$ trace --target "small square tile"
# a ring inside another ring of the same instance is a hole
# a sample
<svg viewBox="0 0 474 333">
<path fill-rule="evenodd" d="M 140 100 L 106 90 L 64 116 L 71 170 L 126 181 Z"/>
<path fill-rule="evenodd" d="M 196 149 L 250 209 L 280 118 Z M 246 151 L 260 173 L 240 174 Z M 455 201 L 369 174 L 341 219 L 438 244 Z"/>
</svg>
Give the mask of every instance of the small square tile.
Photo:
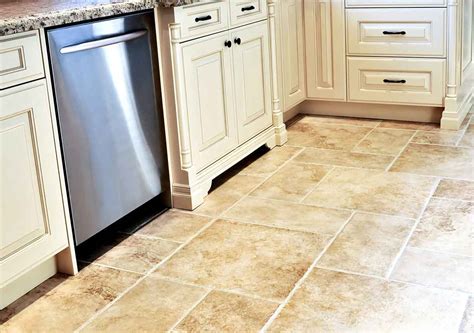
<svg viewBox="0 0 474 333">
<path fill-rule="evenodd" d="M 371 275 L 385 276 L 402 247 L 405 243 L 410 232 L 414 224 L 415 220 L 403 218 L 391 217 L 383 215 L 356 213 L 324 254 L 318 263 L 318 267 L 347 271 Z"/>
<path fill-rule="evenodd" d="M 474 181 L 469 181 L 446 179 L 442 179 L 439 184 L 433 196 L 450 199 L 457 199 L 461 200 L 474 201 Z"/>
<path fill-rule="evenodd" d="M 366 153 L 380 154 L 395 155 L 399 154 L 413 136 L 415 131 L 392 129 L 375 129 L 370 133 L 352 150 L 353 152 Z"/>
<path fill-rule="evenodd" d="M 417 283 L 422 285 L 471 293 L 474 291 L 474 273 L 473 268 L 474 258 L 470 257 L 428 251 L 421 249 L 407 247 L 399 261 L 392 275 L 392 279 L 405 282 Z"/>
<path fill-rule="evenodd" d="M 319 165 L 290 162 L 263 183 L 250 194 L 252 196 L 257 196 L 263 198 L 267 198 L 292 201 L 296 202 L 300 200 L 312 190 L 318 183 L 333 167 Z"/>
<path fill-rule="evenodd" d="M 197 307 L 193 309 L 189 315 L 185 317 L 176 328 L 175 332 L 259 332 L 259 331 L 277 308 L 278 303 L 275 303 L 234 294 L 218 291 L 212 291 Z"/>
</svg>

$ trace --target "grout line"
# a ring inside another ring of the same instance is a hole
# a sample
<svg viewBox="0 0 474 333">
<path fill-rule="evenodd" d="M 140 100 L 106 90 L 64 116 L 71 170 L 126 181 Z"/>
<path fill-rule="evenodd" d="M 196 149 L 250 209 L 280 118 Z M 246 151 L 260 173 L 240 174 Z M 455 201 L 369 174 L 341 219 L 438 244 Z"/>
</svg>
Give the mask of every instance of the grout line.
<svg viewBox="0 0 474 333">
<path fill-rule="evenodd" d="M 333 167 L 329 170 L 327 172 L 315 185 L 315 186 L 310 189 L 302 198 L 298 200 L 298 203 L 302 203 L 305 199 L 306 200 L 309 195 L 314 192 L 317 188 L 332 172 L 336 167 L 335 166 L 331 166 Z"/>
<path fill-rule="evenodd" d="M 385 169 L 386 168 L 374 167 L 366 167 L 348 166 L 340 164 L 336 165 L 336 164 L 323 163 L 319 162 L 312 162 L 296 161 L 297 163 L 302 164 L 314 165 L 329 166 L 335 167 L 346 168 L 362 170 L 375 170 L 384 171 Z M 389 157 L 393 159 L 396 156 L 392 155 L 376 155 L 378 156 Z M 350 152 L 348 153 L 355 154 L 361 154 L 359 153 Z"/>
<path fill-rule="evenodd" d="M 323 249 L 320 254 L 318 254 L 313 262 L 309 267 L 302 277 L 298 280 L 293 288 L 282 303 L 279 305 L 272 315 L 265 324 L 259 331 L 261 333 L 266 332 L 273 322 L 279 315 L 284 308 L 290 301 L 294 295 L 304 282 L 311 273 L 319 260 L 325 253 L 333 243 L 339 234 L 343 231 L 345 227 L 351 220 L 355 213 L 354 210 L 351 215 L 350 215 L 345 223 L 341 226 L 336 234 L 331 238 Z"/>
<path fill-rule="evenodd" d="M 452 201 L 462 202 L 466 203 L 470 203 L 474 202 L 474 200 L 459 199 L 451 198 L 444 197 L 440 196 L 433 195 L 432 198 L 433 199 L 441 200 Z"/>
<path fill-rule="evenodd" d="M 156 236 L 153 236 L 145 234 L 140 234 L 140 229 L 134 232 L 121 231 L 117 231 L 117 233 L 129 236 L 136 236 L 140 238 L 148 239 L 153 240 L 157 240 L 169 242 L 178 244 L 182 244 L 183 242 L 178 241 L 170 239 L 168 239 Z"/>
<path fill-rule="evenodd" d="M 383 281 L 387 281 L 383 276 L 357 272 L 355 271 L 351 271 L 333 267 L 329 267 L 320 265 L 316 265 L 315 268 L 334 272 L 341 273 L 349 275 L 354 275 L 368 278 L 372 278 L 377 279 Z"/>
<path fill-rule="evenodd" d="M 468 130 L 469 127 L 469 123 L 463 131 L 462 129 L 462 133 L 457 141 L 456 140 L 455 146 L 458 147 L 464 147 L 460 145 L 460 144 L 462 140 L 466 134 Z"/>
<path fill-rule="evenodd" d="M 171 326 L 171 328 L 166 331 L 168 332 L 172 332 L 188 315 L 205 299 L 212 291 L 212 289 L 210 289 L 192 306 L 191 306 L 189 310 L 185 312 L 183 316 L 180 318 L 178 320 L 175 324 Z"/>
<path fill-rule="evenodd" d="M 355 151 L 353 150 L 366 139 L 367 139 L 370 134 L 377 128 L 375 127 L 373 128 L 361 139 L 352 147 L 350 151 L 351 153 Z"/>
<path fill-rule="evenodd" d="M 441 179 L 439 177 L 434 183 L 429 195 L 426 200 L 420 213 L 404 242 L 399 251 L 393 260 L 386 273 L 384 277 L 388 280 L 393 273 L 399 262 L 401 257 L 405 251 L 408 246 L 409 242 L 412 237 L 422 218 L 428 206 L 430 201 L 438 186 Z"/>
<path fill-rule="evenodd" d="M 474 255 L 469 255 L 461 254 L 445 251 L 436 250 L 422 247 L 416 246 L 412 246 L 408 245 L 407 248 L 419 250 L 433 253 L 437 254 L 455 256 L 460 257 L 468 259 L 474 259 Z"/>
<path fill-rule="evenodd" d="M 323 148 L 312 146 L 300 146 L 306 149 L 310 149 L 328 151 L 333 152 L 344 153 L 348 153 L 364 155 L 384 156 L 394 157 L 393 156 L 395 155 L 391 154 L 378 153 L 366 152 L 355 152 L 350 150 L 334 149 L 327 148 Z"/>
<path fill-rule="evenodd" d="M 450 289 L 446 288 L 436 287 L 432 285 L 424 285 L 420 283 L 407 281 L 404 281 L 396 279 L 391 279 L 386 282 L 392 282 L 404 284 L 412 286 L 420 287 L 435 291 L 439 291 L 450 292 L 454 294 L 458 294 L 467 297 L 468 298 L 473 295 L 469 292 L 463 291 L 455 289 Z"/>
<path fill-rule="evenodd" d="M 78 258 L 78 263 L 84 263 L 84 264 L 96 266 L 105 268 L 117 270 L 125 272 L 131 273 L 142 276 L 147 273 L 146 272 L 139 272 L 122 268 L 117 267 L 104 264 L 100 263 L 93 262 L 85 260 L 79 259 Z"/>
<path fill-rule="evenodd" d="M 390 164 L 386 167 L 385 171 L 388 172 L 392 167 L 395 163 L 400 157 L 407 148 L 413 139 L 417 134 L 420 131 L 416 130 L 415 131 L 406 144 L 401 150 L 395 157 Z"/>
</svg>

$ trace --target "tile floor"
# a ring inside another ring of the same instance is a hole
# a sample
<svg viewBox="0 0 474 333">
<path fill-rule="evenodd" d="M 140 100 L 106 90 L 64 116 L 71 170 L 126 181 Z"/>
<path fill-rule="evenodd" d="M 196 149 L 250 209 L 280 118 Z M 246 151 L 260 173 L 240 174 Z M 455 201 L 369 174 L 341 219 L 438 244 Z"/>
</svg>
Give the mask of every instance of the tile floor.
<svg viewBox="0 0 474 333">
<path fill-rule="evenodd" d="M 85 268 L 75 277 L 55 276 L 0 312 L 0 332 L 100 332 L 142 332 L 147 331 L 198 332 L 256 332 L 260 330 L 277 332 L 474 332 L 473 244 L 474 230 L 474 147 L 473 126 L 467 120 L 460 131 L 441 131 L 437 125 L 364 119 L 302 116 L 288 128 L 289 138 L 287 145 L 269 151 L 259 150 L 220 178 L 203 205 L 193 212 L 170 210 L 139 230 L 118 232 L 114 240 L 104 244 L 99 254 L 81 256 Z"/>
</svg>

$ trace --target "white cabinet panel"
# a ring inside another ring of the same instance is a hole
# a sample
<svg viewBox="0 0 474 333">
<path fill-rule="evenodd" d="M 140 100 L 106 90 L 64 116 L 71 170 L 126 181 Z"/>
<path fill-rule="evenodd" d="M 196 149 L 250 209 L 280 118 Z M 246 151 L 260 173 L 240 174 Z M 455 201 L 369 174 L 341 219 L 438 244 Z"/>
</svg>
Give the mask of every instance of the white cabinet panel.
<svg viewBox="0 0 474 333">
<path fill-rule="evenodd" d="M 184 77 L 182 81 L 185 86 L 187 113 L 189 117 L 193 164 L 202 169 L 226 154 L 237 146 L 238 141 L 236 117 L 233 100 L 231 48 L 226 47 L 224 43 L 229 42 L 229 33 L 222 33 L 208 39 L 193 41 L 184 45 L 182 49 Z"/>
<path fill-rule="evenodd" d="M 341 100 L 345 100 L 345 45 L 344 22 L 344 11 L 343 0 L 304 0 L 305 22 L 306 57 L 307 73 L 307 84 L 308 98 Z"/>
<path fill-rule="evenodd" d="M 446 6 L 448 0 L 389 0 L 391 1 L 383 0 L 346 0 L 346 7 L 371 7 L 369 6 L 377 7 L 435 7 L 433 6 L 439 7 Z"/>
<path fill-rule="evenodd" d="M 268 40 L 267 21 L 250 26 L 247 26 L 232 33 L 233 48 L 233 70 L 235 82 L 235 102 L 238 121 L 239 143 L 242 143 L 249 139 L 268 127 L 272 125 L 271 102 L 270 59 Z"/>
</svg>

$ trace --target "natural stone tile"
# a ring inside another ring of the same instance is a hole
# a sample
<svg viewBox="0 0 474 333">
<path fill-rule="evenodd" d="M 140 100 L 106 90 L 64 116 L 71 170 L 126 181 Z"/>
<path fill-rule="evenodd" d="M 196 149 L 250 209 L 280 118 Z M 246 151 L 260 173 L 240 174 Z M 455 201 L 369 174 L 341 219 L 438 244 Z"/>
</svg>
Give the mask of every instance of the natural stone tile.
<svg viewBox="0 0 474 333">
<path fill-rule="evenodd" d="M 330 149 L 350 151 L 367 133 L 371 131 L 371 128 L 365 127 L 318 123 L 309 123 L 299 122 L 288 128 L 288 144 L 296 146 Z"/>
<path fill-rule="evenodd" d="M 324 254 L 318 263 L 319 267 L 348 271 L 364 274 L 385 276 L 391 265 L 404 244 L 414 224 L 415 220 L 374 214 L 356 213 Z"/>
<path fill-rule="evenodd" d="M 286 162 L 298 153 L 303 148 L 288 146 L 283 146 L 279 147 L 276 147 L 269 151 L 264 154 L 257 159 L 254 159 L 252 155 L 247 159 L 241 162 L 237 167 L 240 167 L 239 175 L 240 174 L 262 176 L 268 176 L 274 172 Z"/>
<path fill-rule="evenodd" d="M 231 222 L 222 220 L 216 222 L 210 227 L 204 231 L 159 268 L 154 274 L 176 278 L 187 282 L 256 295 L 268 299 L 281 301 L 286 297 L 296 283 L 303 275 L 316 257 L 323 249 L 330 237 L 310 233 L 291 231 L 255 225 Z"/>
<path fill-rule="evenodd" d="M 460 328 L 459 333 L 470 333 L 474 332 L 474 301 L 472 297 L 470 297 L 468 302 Z"/>
<path fill-rule="evenodd" d="M 338 166 L 355 167 L 374 169 L 384 169 L 390 165 L 394 158 L 395 157 L 384 155 L 380 155 L 360 153 L 312 148 L 306 148 L 293 160 L 297 162 L 312 163 Z"/>
<path fill-rule="evenodd" d="M 439 184 L 433 196 L 450 199 L 456 199 L 463 200 L 474 201 L 474 182 L 472 181 L 455 180 L 449 179 L 442 179 Z"/>
<path fill-rule="evenodd" d="M 197 303 L 206 295 L 207 289 L 177 283 L 168 281 L 154 277 L 147 277 L 104 312 L 85 327 L 84 332 L 165 332 L 170 329 Z"/>
<path fill-rule="evenodd" d="M 455 146 L 461 136 L 462 132 L 456 131 L 443 131 L 419 131 L 410 142 L 422 144 L 429 144 L 444 145 Z"/>
<path fill-rule="evenodd" d="M 251 193 L 251 196 L 292 201 L 298 201 L 311 191 L 326 174 L 330 171 L 332 167 L 319 165 L 290 162 L 273 175 Z"/>
<path fill-rule="evenodd" d="M 395 155 L 399 154 L 409 141 L 412 137 L 415 131 L 402 130 L 396 129 L 374 129 L 371 133 L 366 136 L 353 150 L 355 152 L 379 154 Z"/>
<path fill-rule="evenodd" d="M 122 292 L 136 282 L 140 275 L 108 268 L 90 265 L 83 269 L 74 278 L 59 274 L 49 279 L 6 308 L 0 311 L 0 331 L 9 332 L 71 332 L 78 328 L 98 311 L 113 300 Z"/>
<path fill-rule="evenodd" d="M 254 188 L 264 181 L 265 177 L 245 175 L 232 175 L 232 178 L 222 178 L 217 180 L 214 188 L 204 200 L 204 203 L 195 210 L 196 213 L 213 216 L 217 216 L 229 208 L 245 195 L 246 195 Z"/>
<path fill-rule="evenodd" d="M 279 303 L 275 303 L 234 294 L 218 291 L 212 291 L 175 329 L 176 332 L 258 332 L 264 325 L 276 309 Z"/>
<path fill-rule="evenodd" d="M 459 143 L 459 146 L 471 147 L 472 149 L 474 146 L 474 123 L 473 125 L 472 123 L 468 125 L 466 131 L 461 140 Z"/>
<path fill-rule="evenodd" d="M 318 124 L 316 123 L 329 124 L 335 124 L 353 126 L 358 126 L 374 128 L 381 123 L 381 120 L 377 119 L 362 118 L 348 117 L 326 116 L 310 116 L 308 115 L 299 120 L 299 123 L 313 123 Z"/>
<path fill-rule="evenodd" d="M 317 207 L 295 203 L 270 200 L 251 197 L 247 197 L 236 205 L 225 214 L 224 217 L 241 221 L 285 228 L 322 234 L 334 235 L 347 220 L 351 216 L 351 211 Z"/>
<path fill-rule="evenodd" d="M 440 126 L 439 123 L 433 123 L 413 122 L 405 121 L 387 120 L 383 120 L 378 127 L 381 128 L 405 129 L 410 130 L 418 130 L 429 131 L 440 130 Z"/>
<path fill-rule="evenodd" d="M 408 174 L 370 170 L 338 167 L 331 172 L 315 189 L 305 200 L 305 203 L 337 208 L 355 209 L 370 212 L 402 216 L 412 218 L 417 218 L 430 194 L 435 182 L 434 178 Z"/>
<path fill-rule="evenodd" d="M 470 202 L 454 200 L 448 200 L 432 198 L 427 207 L 424 214 L 412 236 L 410 242 L 410 246 L 469 256 L 473 256 L 474 224 L 474 202 Z"/>
<path fill-rule="evenodd" d="M 193 236 L 211 220 L 210 218 L 184 212 L 173 209 L 164 213 L 142 228 L 135 232 L 135 234 L 148 236 L 149 237 L 155 237 L 172 240 L 178 242 L 184 242 Z"/>
<path fill-rule="evenodd" d="M 96 242 L 98 246 L 84 252 L 78 252 L 78 256 L 79 260 L 108 266 L 140 273 L 144 273 L 159 263 L 163 259 L 174 251 L 179 245 L 179 243 L 158 239 L 153 239 L 146 237 L 136 235 L 114 234 L 111 239 L 106 239 Z"/>
<path fill-rule="evenodd" d="M 423 285 L 472 293 L 474 291 L 473 268 L 474 259 L 472 257 L 460 256 L 450 254 L 438 253 L 415 248 L 407 248 L 400 259 L 395 270 L 391 277 L 396 280 L 421 284 Z"/>
<path fill-rule="evenodd" d="M 473 166 L 474 160 L 474 149 L 470 148 L 451 147 L 443 146 L 429 145 L 409 144 L 407 148 L 395 162 L 389 171 L 398 171 L 419 174 L 446 177 L 470 180 L 474 179 L 474 170 Z"/>
<path fill-rule="evenodd" d="M 308 277 L 303 284 L 270 327 L 270 332 L 457 332 L 467 299 L 465 295 L 450 291 L 430 289 L 425 287 L 385 281 L 380 279 L 316 269 Z"/>
</svg>

